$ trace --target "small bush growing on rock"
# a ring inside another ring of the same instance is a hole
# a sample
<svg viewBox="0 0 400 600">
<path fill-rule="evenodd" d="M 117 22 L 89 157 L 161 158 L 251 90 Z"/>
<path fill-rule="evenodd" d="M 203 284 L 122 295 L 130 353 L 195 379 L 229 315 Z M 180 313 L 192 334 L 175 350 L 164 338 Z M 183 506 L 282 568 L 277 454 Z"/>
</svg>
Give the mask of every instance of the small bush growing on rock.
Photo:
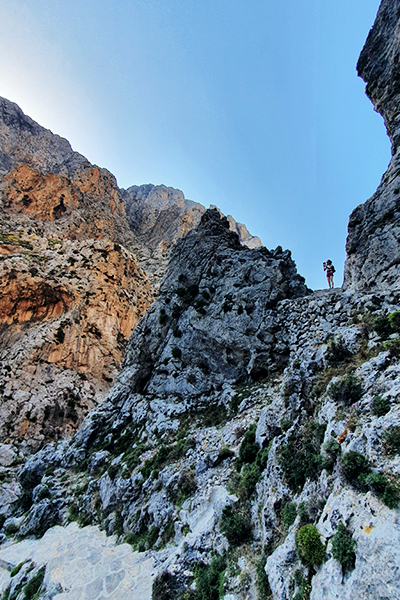
<svg viewBox="0 0 400 600">
<path fill-rule="evenodd" d="M 342 458 L 341 465 L 342 471 L 347 481 L 362 492 L 371 491 L 387 506 L 393 509 L 397 507 L 400 499 L 399 493 L 397 489 L 387 478 L 383 473 L 377 472 L 373 472 L 367 459 L 359 453 L 355 451 L 348 451 Z"/>
<path fill-rule="evenodd" d="M 247 429 L 239 449 L 239 456 L 235 464 L 237 471 L 240 471 L 240 477 L 236 478 L 235 487 L 235 491 L 242 502 L 247 500 L 251 497 L 267 463 L 269 448 L 261 449 L 255 438 L 256 430 L 256 425 L 254 424 Z"/>
<path fill-rule="evenodd" d="M 167 571 L 164 571 L 155 578 L 152 585 L 152 600 L 175 600 L 176 596 L 176 585 L 174 577 Z"/>
<path fill-rule="evenodd" d="M 197 485 L 194 471 L 183 471 L 180 475 L 178 480 L 175 486 L 170 487 L 168 490 L 172 501 L 179 505 L 183 505 L 184 501 L 195 493 L 197 489 Z"/>
<path fill-rule="evenodd" d="M 391 339 L 385 342 L 384 345 L 384 349 L 390 352 L 392 356 L 397 357 L 395 358 L 400 358 L 400 339 L 398 338 L 394 338 L 396 339 Z"/>
<path fill-rule="evenodd" d="M 249 426 L 246 432 L 239 448 L 239 459 L 241 463 L 247 463 L 249 464 L 254 462 L 260 449 L 259 445 L 256 441 L 256 423 Z"/>
<path fill-rule="evenodd" d="M 327 361 L 330 366 L 335 367 L 341 364 L 349 361 L 352 357 L 352 353 L 345 347 L 343 339 L 339 339 L 338 341 L 331 340 L 328 344 L 327 357 Z"/>
<path fill-rule="evenodd" d="M 389 428 L 384 432 L 383 437 L 383 444 L 385 448 L 387 454 L 400 454 L 400 426 L 396 425 Z"/>
<path fill-rule="evenodd" d="M 232 506 L 225 506 L 222 512 L 220 527 L 221 531 L 227 539 L 230 545 L 234 546 L 238 546 L 248 541 L 252 538 L 252 527 L 250 517 L 246 512 L 236 505 Z"/>
<path fill-rule="evenodd" d="M 174 325 L 173 328 L 173 336 L 177 338 L 180 338 L 182 336 L 182 332 L 181 331 L 177 325 Z"/>
<path fill-rule="evenodd" d="M 174 346 L 171 350 L 171 354 L 173 358 L 180 358 L 182 354 L 182 352 L 180 348 Z"/>
<path fill-rule="evenodd" d="M 204 563 L 200 563 L 196 566 L 195 571 L 196 591 L 193 597 L 193 600 L 217 600 L 222 597 L 223 593 L 224 574 L 226 567 L 226 560 L 224 556 L 215 555 L 212 559 L 210 565 L 205 565 Z"/>
<path fill-rule="evenodd" d="M 218 452 L 218 457 L 216 463 L 215 461 L 215 466 L 219 465 L 220 464 L 224 461 L 233 456 L 234 456 L 234 452 L 227 446 L 223 446 Z"/>
<path fill-rule="evenodd" d="M 10 536 L 13 535 L 18 532 L 19 529 L 17 525 L 13 523 L 9 523 L 11 524 L 6 525 L 4 529 L 4 532 L 6 536 Z"/>
<path fill-rule="evenodd" d="M 282 468 L 287 483 L 293 492 L 299 491 L 304 485 L 307 478 L 314 480 L 317 478 L 323 467 L 323 458 L 320 454 L 320 448 L 326 427 L 313 420 L 308 420 L 303 425 L 299 431 L 293 432 L 289 435 L 287 442 L 280 447 L 277 454 L 278 461 Z"/>
<path fill-rule="evenodd" d="M 370 471 L 370 467 L 367 458 L 355 451 L 349 450 L 342 458 L 341 465 L 343 473 L 348 482 L 358 487 L 365 488 L 365 477 Z"/>
<path fill-rule="evenodd" d="M 352 536 L 351 532 L 345 527 L 343 523 L 339 523 L 337 532 L 332 539 L 332 552 L 333 558 L 339 562 L 342 566 L 343 573 L 354 569 L 356 557 L 354 550 L 356 543 Z"/>
<path fill-rule="evenodd" d="M 294 579 L 298 587 L 298 591 L 292 600 L 309 600 L 310 594 L 312 589 L 310 584 L 304 576 L 301 570 L 299 569 L 294 572 Z"/>
<path fill-rule="evenodd" d="M 319 565 L 324 561 L 325 555 L 325 548 L 320 539 L 320 534 L 314 525 L 308 524 L 299 529 L 296 534 L 296 543 L 300 557 L 303 563 L 311 565 Z"/>
<path fill-rule="evenodd" d="M 323 445 L 324 461 L 323 465 L 326 470 L 331 472 L 339 454 L 340 454 L 341 450 L 341 446 L 335 438 L 332 437 L 327 440 L 327 442 Z"/>
<path fill-rule="evenodd" d="M 397 333 L 400 332 L 400 311 L 395 311 L 391 313 L 390 313 L 387 318 L 393 333 Z"/>
<path fill-rule="evenodd" d="M 33 600 L 41 587 L 44 579 L 45 573 L 45 565 L 39 569 L 39 570 L 28 582 L 24 587 L 23 591 L 25 595 L 23 600 Z"/>
<path fill-rule="evenodd" d="M 329 389 L 332 399 L 345 405 L 348 406 L 357 402 L 362 397 L 363 391 L 362 385 L 353 373 L 348 373 L 342 380 L 331 385 Z"/>
<path fill-rule="evenodd" d="M 25 563 L 25 560 L 14 567 L 10 572 L 10 577 L 13 577 L 17 575 L 21 569 L 22 567 Z"/>
<path fill-rule="evenodd" d="M 285 504 L 283 511 L 283 519 L 284 525 L 287 529 L 288 528 L 293 524 L 297 516 L 297 507 L 295 503 L 289 502 Z"/>
<path fill-rule="evenodd" d="M 383 339 L 387 339 L 392 332 L 390 324 L 388 320 L 387 316 L 377 316 L 379 317 L 374 317 L 372 322 L 372 326 L 376 333 Z"/>
<path fill-rule="evenodd" d="M 270 600 L 271 596 L 271 590 L 268 578 L 265 571 L 265 567 L 267 559 L 267 555 L 265 553 L 261 558 L 256 565 L 256 580 L 257 600 Z"/>
<path fill-rule="evenodd" d="M 383 416 L 389 412 L 391 408 L 390 399 L 388 398 L 384 398 L 379 395 L 377 395 L 372 398 L 371 409 L 373 414 L 378 417 Z"/>
<path fill-rule="evenodd" d="M 371 472 L 366 478 L 366 484 L 369 489 L 376 494 L 385 505 L 392 509 L 397 508 L 399 501 L 399 494 L 398 490 L 394 487 L 383 473 L 379 472 Z"/>
</svg>

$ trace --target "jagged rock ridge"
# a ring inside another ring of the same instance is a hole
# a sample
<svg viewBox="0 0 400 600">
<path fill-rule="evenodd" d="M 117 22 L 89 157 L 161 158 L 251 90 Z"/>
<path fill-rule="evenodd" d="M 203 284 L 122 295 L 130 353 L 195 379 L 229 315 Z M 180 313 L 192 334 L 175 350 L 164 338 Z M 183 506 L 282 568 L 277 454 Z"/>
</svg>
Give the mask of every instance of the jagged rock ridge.
<svg viewBox="0 0 400 600">
<path fill-rule="evenodd" d="M 400 426 L 397 381 L 400 371 L 397 336 L 387 339 L 394 323 L 399 330 L 400 297 L 397 291 L 368 294 L 336 290 L 309 294 L 287 251 L 244 248 L 217 211 L 206 211 L 198 228 L 175 245 L 159 297 L 136 328 L 129 342 L 124 367 L 106 401 L 88 416 L 71 443 L 45 448 L 26 462 L 7 510 L 15 515 L 5 521 L 5 527 L 14 525 L 22 536 L 36 535 L 55 524 L 77 519 L 83 526 L 93 522 L 133 545 L 139 564 L 151 561 L 165 588 L 172 597 L 198 599 L 191 586 L 204 565 L 217 569 L 214 555 L 220 556 L 225 600 L 243 600 L 248 597 L 287 600 L 308 590 L 310 600 L 356 597 L 360 599 L 388 597 L 396 583 L 399 565 L 398 516 L 398 455 L 386 444 Z M 301 560 L 295 533 L 305 526 L 315 532 L 323 552 L 321 561 Z M 342 525 L 355 553 L 344 573 L 333 546 Z M 364 480 L 347 467 L 356 455 Z M 9 555 L 6 549 L 0 555 L 4 561 Z M 384 408 L 376 410 L 377 397 Z M 266 580 L 261 577 L 265 565 Z"/>
<path fill-rule="evenodd" d="M 222 596 L 225 600 L 348 600 L 380 600 L 397 596 L 399 570 L 400 432 L 400 297 L 391 260 L 376 248 L 382 262 L 368 267 L 376 277 L 376 288 L 369 294 L 366 273 L 350 270 L 358 252 L 349 255 L 347 289 L 310 293 L 297 274 L 289 252 L 244 249 L 215 211 L 205 213 L 199 226 L 176 245 L 158 298 L 131 336 L 123 369 L 104 403 L 91 412 L 72 441 L 47 446 L 27 461 L 16 480 L 11 455 L 2 486 L 3 537 L 39 535 L 51 526 L 77 520 L 83 527 L 93 522 L 115 536 L 116 543 L 129 542 L 135 550 L 125 564 L 153 581 L 152 599 L 209 600 Z M 57 592 L 72 600 L 90 583 L 90 595 L 98 600 L 108 594 L 119 600 L 128 600 L 133 584 L 122 568 L 126 559 L 104 561 L 104 552 L 90 558 L 101 562 L 101 573 L 89 567 L 65 583 L 65 546 L 53 557 L 45 554 L 58 532 L 55 526 L 34 547 L 27 541 L 0 548 L 0 566 L 39 556 L 46 569 L 42 598 Z M 0 582 L 0 589 L 15 590 L 31 567 L 23 566 L 13 582 L 7 574 Z M 102 536 L 96 528 L 85 527 L 80 537 L 88 540 Z M 82 549 L 78 540 L 68 548 L 73 564 Z M 127 546 L 118 546 L 114 555 L 125 558 Z M 382 12 L 397 7 L 397 3 L 382 2 Z M 149 584 L 141 599 L 150 600 Z M 364 249 L 372 249 L 373 233 Z"/>
<path fill-rule="evenodd" d="M 375 194 L 366 202 L 355 209 L 350 216 L 346 247 L 347 257 L 345 267 L 344 287 L 352 289 L 381 289 L 400 286 L 400 145 L 399 105 L 400 95 L 400 77 L 398 69 L 399 51 L 399 2 L 391 0 L 384 0 L 381 4 L 373 27 L 370 32 L 357 64 L 358 73 L 367 84 L 366 91 L 372 102 L 376 111 L 382 115 L 392 146 L 392 159 Z"/>
<path fill-rule="evenodd" d="M 3 392 L 3 401 L 0 407 L 1 441 L 7 443 L 17 442 L 28 449 L 37 448 L 42 442 L 68 437 L 79 425 L 86 413 L 104 398 L 120 366 L 126 342 L 132 330 L 151 302 L 165 269 L 171 245 L 197 222 L 205 208 L 196 203 L 196 220 L 188 219 L 188 207 L 195 204 L 185 200 L 182 193 L 163 186 L 138 188 L 133 198 L 133 187 L 126 192 L 118 188 L 115 178 L 109 171 L 90 164 L 83 156 L 73 151 L 68 141 L 46 130 L 24 114 L 16 104 L 0 98 L 0 322 L 2 329 L 0 352 L 0 388 Z M 165 189 L 170 196 L 168 212 L 159 203 Z M 160 233 L 159 220 L 152 217 L 160 213 L 165 227 Z M 251 239 L 246 229 L 241 232 Z"/>
<path fill-rule="evenodd" d="M 180 190 L 164 186 L 148 185 L 134 186 L 122 191 L 130 226 L 140 244 L 139 257 L 143 266 L 152 276 L 153 283 L 158 291 L 158 284 L 166 269 L 171 249 L 178 239 L 199 225 L 200 220 L 206 209 L 203 205 L 185 198 Z M 251 248 L 261 247 L 260 238 L 250 235 L 245 226 L 235 221 L 232 216 L 228 215 L 230 229 L 238 234 L 241 243 Z"/>
</svg>

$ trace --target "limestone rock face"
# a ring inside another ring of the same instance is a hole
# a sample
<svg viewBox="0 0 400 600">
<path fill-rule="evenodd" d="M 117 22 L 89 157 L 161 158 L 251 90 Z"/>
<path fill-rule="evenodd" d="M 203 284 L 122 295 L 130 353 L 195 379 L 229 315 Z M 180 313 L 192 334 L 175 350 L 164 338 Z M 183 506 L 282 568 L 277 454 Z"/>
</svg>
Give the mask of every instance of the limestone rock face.
<svg viewBox="0 0 400 600">
<path fill-rule="evenodd" d="M 158 283 L 166 269 L 171 249 L 178 239 L 199 225 L 202 216 L 206 210 L 204 206 L 185 198 L 182 191 L 162 185 L 150 185 L 134 186 L 122 191 L 126 204 L 126 210 L 130 226 L 140 243 L 140 260 L 146 271 L 151 272 L 153 281 Z M 229 214 L 228 219 L 230 229 L 238 234 L 241 243 L 251 248 L 261 247 L 261 242 L 259 238 L 251 235 L 245 226 L 236 222 Z"/>
<path fill-rule="evenodd" d="M 120 366 L 126 343 L 132 330 L 147 308 L 149 301 L 149 285 L 144 274 L 138 269 L 133 255 L 121 246 L 104 240 L 73 241 L 53 238 L 44 240 L 31 235 L 29 243 L 33 250 L 14 245 L 14 251 L 5 254 L 0 264 L 0 318 L 1 328 L 0 359 L 2 367 L 3 400 L 0 411 L 2 440 L 7 443 L 16 439 L 33 447 L 44 441 L 62 438 L 74 431 L 90 408 L 97 404 L 108 389 Z"/>
<path fill-rule="evenodd" d="M 400 94 L 400 76 L 398 68 L 398 62 L 400 54 L 399 13 L 399 2 L 391 0 L 382 0 L 375 23 L 369 34 L 357 65 L 358 73 L 367 84 L 366 91 L 376 110 L 384 119 L 387 131 L 392 143 L 392 160 L 375 194 L 366 202 L 355 209 L 350 216 L 346 246 L 347 256 L 345 270 L 344 287 L 354 289 L 373 289 L 400 286 L 400 143 L 400 112 L 399 108 Z"/>
<path fill-rule="evenodd" d="M 2 401 L 0 406 L 1 442 L 18 442 L 31 450 L 46 441 L 70 436 L 91 408 L 102 400 L 119 368 L 127 339 L 152 300 L 148 280 L 131 251 L 134 239 L 125 215 L 125 204 L 113 176 L 106 170 L 92 165 L 82 156 L 73 152 L 68 142 L 46 130 L 24 115 L 16 105 L 2 99 L 0 103 L 0 317 L 1 333 L 0 348 Z"/>
<path fill-rule="evenodd" d="M 83 156 L 73 151 L 67 141 L 40 126 L 22 112 L 18 106 L 0 98 L 0 322 L 2 327 L 1 354 L 4 369 L 0 384 L 6 392 L 1 407 L 2 441 L 10 443 L 16 440 L 33 448 L 47 440 L 66 437 L 78 426 L 86 412 L 101 400 L 118 370 L 126 342 L 132 330 L 153 299 L 147 278 L 140 266 L 144 268 L 150 278 L 153 295 L 158 289 L 159 282 L 165 271 L 171 249 L 177 240 L 199 224 L 205 208 L 199 204 L 185 199 L 181 191 L 163 186 L 134 186 L 126 190 L 120 190 L 113 175 L 106 170 L 90 164 Z M 230 226 L 249 246 L 260 246 L 261 242 L 249 234 L 246 228 L 229 217 Z"/>
<path fill-rule="evenodd" d="M 46 173 L 56 173 L 60 175 L 69 176 L 77 170 L 91 166 L 85 157 L 73 151 L 68 141 L 44 128 L 27 116 L 23 112 L 17 105 L 3 98 L 0 98 L 0 174 L 4 175 L 11 170 L 19 163 L 27 164 L 34 169 L 39 169 Z"/>
<path fill-rule="evenodd" d="M 157 394 L 186 396 L 221 389 L 224 383 L 231 383 L 264 377 L 286 362 L 287 350 L 284 337 L 276 335 L 276 306 L 279 300 L 301 296 L 308 292 L 303 278 L 298 275 L 289 252 L 278 248 L 272 253 L 265 248 L 251 250 L 240 244 L 238 235 L 230 230 L 228 220 L 215 209 L 210 209 L 203 214 L 200 224 L 173 247 L 167 272 L 161 284 L 159 297 L 136 329 L 130 340 L 120 381 L 129 381 L 130 388 L 136 391 L 146 390 Z"/>
</svg>

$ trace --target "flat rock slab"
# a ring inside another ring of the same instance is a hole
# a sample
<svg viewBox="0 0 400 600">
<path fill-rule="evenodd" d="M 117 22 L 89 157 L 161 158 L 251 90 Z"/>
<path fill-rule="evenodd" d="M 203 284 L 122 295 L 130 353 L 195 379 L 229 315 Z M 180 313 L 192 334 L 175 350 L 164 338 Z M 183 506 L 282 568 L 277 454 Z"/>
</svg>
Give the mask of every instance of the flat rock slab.
<svg viewBox="0 0 400 600">
<path fill-rule="evenodd" d="M 95 526 L 90 526 L 80 529 L 76 523 L 71 523 L 65 528 L 58 526 L 49 529 L 40 540 L 23 540 L 0 550 L 0 560 L 16 565 L 27 560 L 32 560 L 38 565 L 46 564 L 45 584 L 48 589 L 60 585 L 63 591 L 56 595 L 57 600 L 147 600 L 151 600 L 152 582 L 156 574 L 153 560 L 147 553 L 133 552 L 129 544 L 115 545 L 115 539 L 107 536 Z M 5 590 L 11 578 L 5 569 L 0 569 L 0 591 Z"/>
</svg>

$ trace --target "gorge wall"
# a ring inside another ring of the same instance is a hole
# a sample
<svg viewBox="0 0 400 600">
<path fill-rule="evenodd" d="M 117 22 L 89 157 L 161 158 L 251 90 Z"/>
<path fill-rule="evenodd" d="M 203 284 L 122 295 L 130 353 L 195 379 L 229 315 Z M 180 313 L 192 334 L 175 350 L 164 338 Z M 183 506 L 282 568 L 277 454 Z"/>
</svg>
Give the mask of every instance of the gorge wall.
<svg viewBox="0 0 400 600">
<path fill-rule="evenodd" d="M 396 259 L 397 213 L 393 203 L 397 193 L 390 175 L 397 152 L 374 197 L 350 216 L 345 289 L 311 291 L 297 272 L 289 250 L 246 247 L 216 209 L 203 211 L 172 188 L 144 186 L 118 192 L 127 209 L 119 217 L 130 221 L 130 235 L 140 238 L 140 221 L 150 241 L 143 260 L 149 260 L 172 245 L 169 263 L 156 298 L 132 332 L 121 369 L 103 403 L 92 409 L 73 438 L 46 445 L 26 461 L 11 444 L 1 446 L 0 478 L 0 589 L 7 598 L 23 599 L 25 586 L 36 586 L 37 598 L 139 600 L 332 600 L 397 598 L 400 567 L 400 297 Z M 58 245 L 14 226 L 4 244 L 6 260 L 28 261 L 29 244 L 45 244 L 39 263 L 44 279 L 52 281 L 51 264 L 56 247 L 64 251 L 60 265 L 74 258 L 73 269 L 95 278 L 87 288 L 76 275 L 52 282 L 53 292 L 39 291 L 36 296 L 53 298 L 32 308 L 28 293 L 22 303 L 15 282 L 23 271 L 33 285 L 36 275 L 23 263 L 13 271 L 7 262 L 4 332 L 18 331 L 20 348 L 13 361 L 29 346 L 22 336 L 27 319 L 38 318 L 38 328 L 56 324 L 59 310 L 69 311 L 71 321 L 49 334 L 40 376 L 45 394 L 49 355 L 69 367 L 60 344 L 78 337 L 76 301 L 91 327 L 91 295 L 85 309 L 80 298 L 95 286 L 120 280 L 123 290 L 144 274 L 132 265 L 133 272 L 118 270 L 118 264 L 131 259 L 128 240 L 123 248 L 116 238 L 67 239 Z M 374 101 L 390 96 L 392 76 L 384 70 L 399 50 L 400 1 L 383 1 L 359 62 Z M 23 215 L 27 208 L 38 213 L 37 201 L 25 202 L 14 188 L 4 199 L 5 215 Z M 386 111 L 387 126 L 394 140 L 398 113 L 395 100 Z M 53 211 L 61 204 L 48 198 L 55 224 L 77 230 L 68 215 L 58 220 Z M 181 238 L 167 225 L 175 220 L 181 229 L 198 219 L 197 225 Z M 92 331 L 86 347 L 97 352 L 105 334 Z M 72 193 L 62 201 L 67 213 L 75 200 Z M 61 175 L 75 184 L 76 176 L 65 168 Z M 85 257 L 96 265 L 96 275 L 89 271 Z M 108 224 L 110 237 L 117 228 Z"/>
<path fill-rule="evenodd" d="M 38 448 L 44 442 L 69 437 L 77 428 L 88 411 L 103 399 L 120 367 L 127 340 L 138 321 L 152 302 L 167 264 L 170 250 L 178 238 L 198 224 L 205 209 L 202 205 L 186 200 L 180 190 L 152 185 L 120 190 L 111 172 L 93 165 L 72 149 L 68 141 L 48 131 L 23 114 L 18 106 L 0 98 L 0 365 L 0 388 L 2 395 L 0 410 L 0 441 L 7 444 L 15 442 L 27 451 Z M 231 226 L 239 231 L 243 241 L 257 246 L 262 244 L 230 217 Z"/>
<path fill-rule="evenodd" d="M 349 220 L 346 248 L 347 256 L 345 267 L 344 286 L 349 289 L 384 289 L 391 286 L 400 287 L 400 253 L 399 249 L 400 233 L 400 122 L 398 109 L 400 97 L 400 77 L 398 66 L 400 49 L 398 25 L 400 4 L 392 0 L 386 0 L 381 3 L 375 23 L 369 34 L 357 64 L 358 75 L 367 83 L 366 92 L 373 104 L 376 111 L 382 115 L 392 146 L 392 159 L 375 194 L 366 202 L 355 209 L 352 213 Z"/>
</svg>

